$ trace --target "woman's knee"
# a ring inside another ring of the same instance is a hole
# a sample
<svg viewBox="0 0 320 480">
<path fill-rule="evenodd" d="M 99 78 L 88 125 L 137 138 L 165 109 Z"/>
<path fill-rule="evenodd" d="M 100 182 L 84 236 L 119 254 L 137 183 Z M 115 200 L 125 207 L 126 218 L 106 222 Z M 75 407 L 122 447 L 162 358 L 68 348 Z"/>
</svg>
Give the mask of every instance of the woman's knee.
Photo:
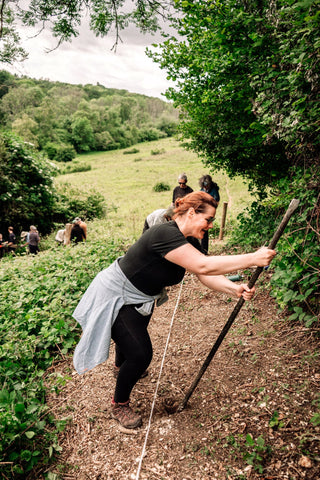
<svg viewBox="0 0 320 480">
<path fill-rule="evenodd" d="M 135 351 L 133 355 L 132 354 L 130 360 L 137 365 L 138 365 L 145 369 L 148 367 L 151 362 L 153 354 L 152 348 L 151 346 L 149 347 L 139 351 Z"/>
</svg>

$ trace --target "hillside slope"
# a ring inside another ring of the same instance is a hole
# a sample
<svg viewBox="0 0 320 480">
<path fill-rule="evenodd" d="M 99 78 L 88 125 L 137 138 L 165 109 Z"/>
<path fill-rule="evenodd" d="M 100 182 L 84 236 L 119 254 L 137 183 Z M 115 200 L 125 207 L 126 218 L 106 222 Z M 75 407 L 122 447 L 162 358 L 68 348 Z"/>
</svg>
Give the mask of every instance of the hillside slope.
<svg viewBox="0 0 320 480">
<path fill-rule="evenodd" d="M 163 401 L 169 398 L 181 401 L 236 302 L 225 295 L 209 292 L 193 275 L 187 275 L 184 282 L 160 381 L 148 440 L 139 478 L 151 480 L 222 480 L 226 479 L 243 480 L 274 479 L 313 480 L 319 477 L 319 427 L 311 423 L 319 398 L 319 358 L 316 341 L 310 333 L 308 337 L 302 327 L 291 327 L 277 314 L 275 306 L 264 286 L 264 279 L 260 279 L 258 293 L 253 302 L 245 305 L 183 412 L 170 415 L 164 410 Z M 66 428 L 59 438 L 64 451 L 49 471 L 66 480 L 122 480 L 135 479 L 139 460 L 145 439 L 147 425 L 170 323 L 179 293 L 179 286 L 173 286 L 169 293 L 169 302 L 155 311 L 150 327 L 154 350 L 154 357 L 149 370 L 149 376 L 139 382 L 133 392 L 132 403 L 143 416 L 143 428 L 125 433 L 110 416 L 109 406 L 114 387 L 113 368 L 113 350 L 107 362 L 81 377 L 74 372 L 71 358 L 67 358 L 54 368 L 54 375 L 67 375 L 67 384 L 58 394 L 52 393 L 47 400 L 56 417 L 68 419 Z"/>
</svg>

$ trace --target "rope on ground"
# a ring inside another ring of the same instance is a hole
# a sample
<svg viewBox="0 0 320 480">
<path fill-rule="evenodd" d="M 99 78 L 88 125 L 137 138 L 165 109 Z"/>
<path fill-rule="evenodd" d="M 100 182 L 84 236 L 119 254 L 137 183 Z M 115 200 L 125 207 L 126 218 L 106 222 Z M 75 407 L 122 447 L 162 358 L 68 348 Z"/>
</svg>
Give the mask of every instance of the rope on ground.
<svg viewBox="0 0 320 480">
<path fill-rule="evenodd" d="M 136 475 L 135 480 L 139 480 L 142 463 L 145 453 L 147 442 L 151 426 L 151 422 L 155 405 L 156 399 L 161 377 L 165 359 L 166 354 L 171 334 L 173 323 L 175 316 L 180 300 L 182 290 L 183 282 L 182 280 L 180 287 L 176 303 L 171 320 L 170 326 L 164 351 L 160 368 L 157 382 L 155 390 L 148 423 L 146 433 L 144 444 L 142 450 Z"/>
</svg>

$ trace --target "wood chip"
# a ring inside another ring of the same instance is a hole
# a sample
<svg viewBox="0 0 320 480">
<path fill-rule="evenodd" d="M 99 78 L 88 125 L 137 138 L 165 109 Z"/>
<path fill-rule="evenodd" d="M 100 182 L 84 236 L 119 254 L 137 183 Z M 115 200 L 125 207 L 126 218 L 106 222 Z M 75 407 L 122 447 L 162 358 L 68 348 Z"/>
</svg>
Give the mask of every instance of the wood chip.
<svg viewBox="0 0 320 480">
<path fill-rule="evenodd" d="M 118 428 L 120 432 L 130 435 L 137 435 L 138 433 L 138 431 L 133 429 L 128 429 L 120 425 L 119 426 Z"/>
</svg>

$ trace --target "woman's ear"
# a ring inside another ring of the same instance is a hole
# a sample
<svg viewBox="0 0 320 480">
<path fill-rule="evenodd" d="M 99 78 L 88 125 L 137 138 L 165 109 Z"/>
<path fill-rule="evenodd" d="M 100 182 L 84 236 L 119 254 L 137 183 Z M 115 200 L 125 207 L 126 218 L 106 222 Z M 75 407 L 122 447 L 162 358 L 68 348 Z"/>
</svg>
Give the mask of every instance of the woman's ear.
<svg viewBox="0 0 320 480">
<path fill-rule="evenodd" d="M 194 207 L 190 207 L 188 210 L 188 214 L 189 216 L 193 216 L 195 213 L 195 211 Z"/>
</svg>

